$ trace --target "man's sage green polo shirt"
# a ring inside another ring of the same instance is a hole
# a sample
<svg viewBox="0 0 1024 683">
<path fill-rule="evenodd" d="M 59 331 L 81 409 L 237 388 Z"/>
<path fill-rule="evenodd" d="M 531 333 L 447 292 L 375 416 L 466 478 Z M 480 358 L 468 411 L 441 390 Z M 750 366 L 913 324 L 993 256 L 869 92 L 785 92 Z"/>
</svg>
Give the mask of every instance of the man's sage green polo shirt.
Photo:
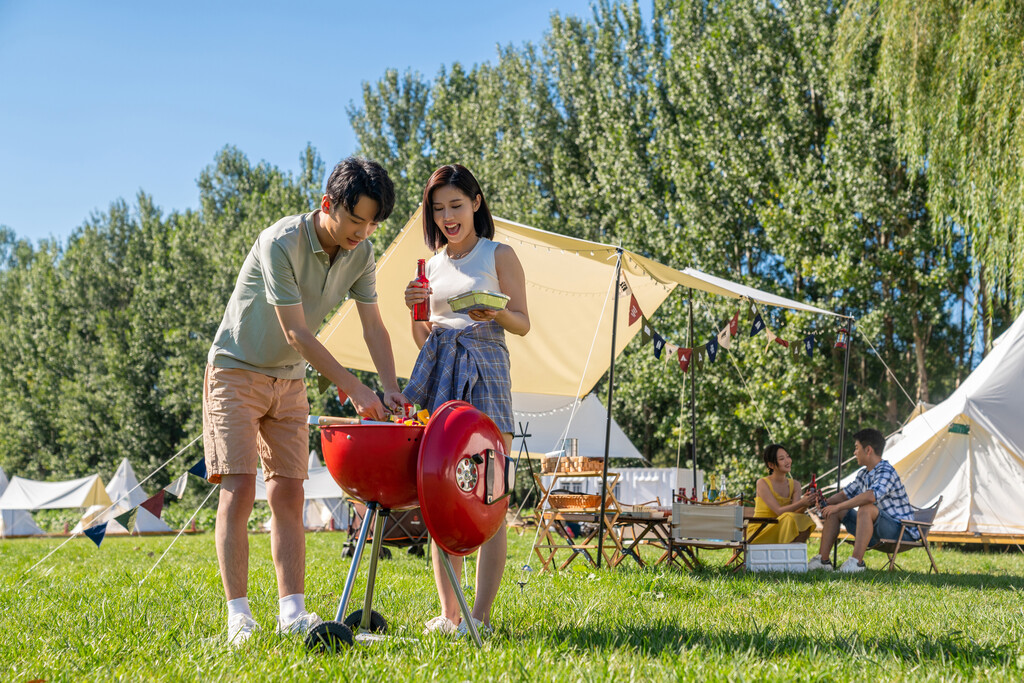
<svg viewBox="0 0 1024 683">
<path fill-rule="evenodd" d="M 208 362 L 215 367 L 244 369 L 283 379 L 303 379 L 306 360 L 288 344 L 275 312 L 275 306 L 302 305 L 307 328 L 317 331 L 327 315 L 347 296 L 361 303 L 376 303 L 375 263 L 372 244 L 366 239 L 351 252 L 340 248 L 333 263 L 321 246 L 315 232 L 313 212 L 284 218 L 260 233 L 243 264 L 208 357 Z"/>
</svg>

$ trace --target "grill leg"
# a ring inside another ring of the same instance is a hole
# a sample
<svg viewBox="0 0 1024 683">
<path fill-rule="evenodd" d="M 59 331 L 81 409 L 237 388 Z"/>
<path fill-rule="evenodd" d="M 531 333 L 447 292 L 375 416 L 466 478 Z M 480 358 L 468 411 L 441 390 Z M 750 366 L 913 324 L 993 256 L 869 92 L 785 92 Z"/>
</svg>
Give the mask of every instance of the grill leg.
<svg viewBox="0 0 1024 683">
<path fill-rule="evenodd" d="M 390 510 L 381 508 L 376 515 L 373 536 L 368 577 L 360 626 L 360 631 L 369 631 L 371 626 L 372 604 L 372 599 L 375 582 L 375 577 L 383 539 L 385 521 L 390 516 Z"/>
<path fill-rule="evenodd" d="M 367 504 L 367 512 L 364 518 L 357 541 L 353 556 L 335 621 L 342 623 L 351 597 L 353 587 L 370 527 L 377 515 L 378 503 L 372 502 Z M 379 536 L 375 534 L 375 540 Z"/>
<path fill-rule="evenodd" d="M 460 584 L 454 572 L 449 555 L 444 551 L 438 548 L 442 562 L 461 609 L 463 618 L 474 641 L 478 648 L 482 648 L 482 641 L 478 632 Z"/>
</svg>

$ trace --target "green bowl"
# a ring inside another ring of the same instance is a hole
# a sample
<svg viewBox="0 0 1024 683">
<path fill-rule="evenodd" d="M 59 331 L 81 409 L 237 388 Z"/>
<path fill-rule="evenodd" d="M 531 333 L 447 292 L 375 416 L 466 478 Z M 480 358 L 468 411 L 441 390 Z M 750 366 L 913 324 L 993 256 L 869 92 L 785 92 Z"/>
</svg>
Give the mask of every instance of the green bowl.
<svg viewBox="0 0 1024 683">
<path fill-rule="evenodd" d="M 474 290 L 465 292 L 448 298 L 447 300 L 454 313 L 467 313 L 474 310 L 490 310 L 499 311 L 505 309 L 509 299 L 507 295 L 500 293 L 483 290 Z"/>
</svg>

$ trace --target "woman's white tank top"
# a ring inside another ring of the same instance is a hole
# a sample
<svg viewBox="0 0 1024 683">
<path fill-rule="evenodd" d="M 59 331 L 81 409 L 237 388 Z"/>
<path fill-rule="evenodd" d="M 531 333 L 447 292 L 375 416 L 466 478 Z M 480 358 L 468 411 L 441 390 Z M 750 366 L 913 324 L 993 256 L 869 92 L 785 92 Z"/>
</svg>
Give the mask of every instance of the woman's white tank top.
<svg viewBox="0 0 1024 683">
<path fill-rule="evenodd" d="M 484 290 L 500 292 L 495 263 L 494 255 L 497 243 L 479 236 L 477 243 L 467 255 L 455 260 L 449 258 L 445 248 L 434 255 L 426 264 L 426 273 L 432 292 L 430 300 L 430 323 L 446 328 L 463 329 L 475 322 L 466 314 L 454 313 L 448 303 L 447 298 L 472 290 Z"/>
</svg>

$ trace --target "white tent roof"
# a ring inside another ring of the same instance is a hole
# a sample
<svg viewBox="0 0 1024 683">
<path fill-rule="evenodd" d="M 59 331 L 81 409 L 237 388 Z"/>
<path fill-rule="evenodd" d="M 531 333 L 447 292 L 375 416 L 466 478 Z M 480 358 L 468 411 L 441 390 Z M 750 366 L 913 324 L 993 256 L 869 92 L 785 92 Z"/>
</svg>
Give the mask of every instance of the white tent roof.
<svg viewBox="0 0 1024 683">
<path fill-rule="evenodd" d="M 111 500 L 115 502 L 115 508 L 102 517 L 108 521 L 107 533 L 128 533 L 126 529 L 112 518 L 144 503 L 149 497 L 139 485 L 138 480 L 129 461 L 125 457 L 107 486 L 106 490 Z M 141 506 L 137 511 L 135 533 L 163 533 L 172 531 L 170 526 Z"/>
<path fill-rule="evenodd" d="M 1024 535 L 1024 412 L 1021 408 L 1022 387 L 1024 383 L 1024 316 L 1020 316 L 996 342 L 991 352 L 948 399 L 917 416 L 889 439 L 884 456 L 900 474 L 912 503 L 918 506 L 928 506 L 941 495 L 943 499 L 933 527 L 934 531 Z"/>
<path fill-rule="evenodd" d="M 0 509 L 27 510 L 75 508 L 86 508 L 96 505 L 107 507 L 112 503 L 98 475 L 92 475 L 82 478 L 60 482 L 47 482 L 30 480 L 19 477 L 11 479 L 9 485 L 0 498 Z"/>
<path fill-rule="evenodd" d="M 517 427 L 521 424 L 531 436 L 525 441 L 531 455 L 538 456 L 561 449 L 561 438 L 577 438 L 577 455 L 589 457 L 604 457 L 604 448 L 607 413 L 606 409 L 596 395 L 590 394 L 580 401 L 570 396 L 557 396 L 514 392 L 512 397 L 514 417 Z M 611 438 L 609 453 L 612 458 L 643 458 L 639 452 L 613 419 L 611 427 Z M 512 446 L 512 455 L 516 456 L 522 440 L 515 440 Z"/>
<path fill-rule="evenodd" d="M 44 532 L 35 522 L 30 513 L 24 510 L 0 510 L 0 537 L 40 535 Z M 2 467 L 0 467 L 0 497 L 8 487 L 9 481 Z"/>
<path fill-rule="evenodd" d="M 512 386 L 516 392 L 578 396 L 587 395 L 608 368 L 614 301 L 616 247 L 548 232 L 495 217 L 495 241 L 512 244 L 525 270 L 531 330 L 525 337 L 505 336 L 511 357 Z M 416 260 L 433 255 L 423 243 L 421 209 L 417 209 L 377 264 L 378 305 L 385 325 L 390 332 L 398 376 L 409 377 L 418 353 L 409 331 L 409 314 L 404 302 L 404 288 L 414 275 Z M 835 314 L 806 304 L 730 282 L 689 268 L 679 271 L 623 249 L 623 274 L 642 311 L 649 317 L 678 285 L 730 298 L 747 298 L 764 304 L 827 315 Z M 317 336 L 344 367 L 376 371 L 364 342 L 354 301 L 346 301 Z M 640 329 L 640 322 L 628 325 L 629 297 L 618 298 L 618 324 L 615 353 L 620 353 Z"/>
</svg>

